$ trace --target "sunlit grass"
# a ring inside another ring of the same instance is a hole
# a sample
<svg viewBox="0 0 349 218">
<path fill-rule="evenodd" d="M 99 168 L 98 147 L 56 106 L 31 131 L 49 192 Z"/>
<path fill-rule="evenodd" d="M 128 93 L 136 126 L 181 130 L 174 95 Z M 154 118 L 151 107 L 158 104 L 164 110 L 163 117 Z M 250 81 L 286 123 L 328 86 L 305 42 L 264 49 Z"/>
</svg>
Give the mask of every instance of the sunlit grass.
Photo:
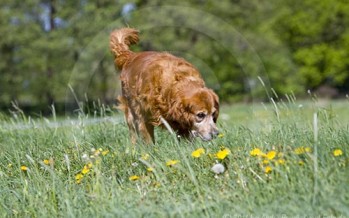
<svg viewBox="0 0 349 218">
<path fill-rule="evenodd" d="M 148 146 L 140 144 L 135 146 L 130 144 L 127 127 L 123 122 L 118 122 L 120 114 L 116 114 L 109 119 L 102 119 L 97 122 L 88 122 L 92 118 L 85 115 L 68 125 L 53 125 L 53 121 L 42 119 L 32 120 L 23 114 L 15 118 L 3 117 L 0 123 L 0 216 L 41 217 L 55 216 L 68 217 L 139 217 L 143 216 L 158 217 L 178 216 L 183 217 L 220 217 L 224 215 L 232 217 L 237 214 L 274 215 L 300 215 L 349 216 L 348 208 L 349 196 L 348 180 L 349 170 L 349 115 L 345 109 L 349 106 L 348 102 L 330 102 L 321 105 L 317 102 L 288 103 L 266 104 L 223 106 L 219 125 L 221 132 L 220 136 L 212 142 L 206 143 L 199 141 L 191 143 L 182 140 L 179 144 L 167 131 L 156 130 L 157 145 Z M 319 136 L 315 150 L 313 123 L 313 112 L 318 114 Z"/>
</svg>

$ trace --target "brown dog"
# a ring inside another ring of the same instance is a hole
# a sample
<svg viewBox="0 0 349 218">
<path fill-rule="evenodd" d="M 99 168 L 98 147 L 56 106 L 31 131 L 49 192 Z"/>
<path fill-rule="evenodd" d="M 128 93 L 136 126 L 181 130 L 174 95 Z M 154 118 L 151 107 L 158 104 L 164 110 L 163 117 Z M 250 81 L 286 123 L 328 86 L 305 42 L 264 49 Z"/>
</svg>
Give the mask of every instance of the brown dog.
<svg viewBox="0 0 349 218">
<path fill-rule="evenodd" d="M 186 137 L 199 137 L 205 141 L 213 139 L 218 133 L 216 123 L 219 112 L 219 100 L 217 95 L 210 89 L 206 88 L 203 80 L 195 67 L 183 59 L 164 52 L 157 52 L 151 51 L 135 53 L 129 50 L 129 45 L 137 43 L 139 39 L 137 30 L 129 28 L 124 28 L 113 31 L 110 36 L 110 48 L 115 58 L 115 66 L 121 70 L 121 75 L 122 95 L 118 97 L 120 104 L 119 108 L 124 111 L 126 120 L 130 131 L 132 144 L 136 142 L 136 134 L 140 135 L 147 143 L 154 142 L 154 126 L 163 126 L 162 118 L 166 120 L 179 136 Z"/>
</svg>

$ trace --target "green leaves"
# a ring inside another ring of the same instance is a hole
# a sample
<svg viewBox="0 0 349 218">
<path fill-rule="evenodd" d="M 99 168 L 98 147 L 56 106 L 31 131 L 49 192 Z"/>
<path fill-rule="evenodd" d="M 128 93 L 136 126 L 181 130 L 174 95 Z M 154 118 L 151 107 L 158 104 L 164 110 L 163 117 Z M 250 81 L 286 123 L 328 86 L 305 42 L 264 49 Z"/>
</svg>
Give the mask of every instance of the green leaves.
<svg viewBox="0 0 349 218">
<path fill-rule="evenodd" d="M 289 45 L 290 50 L 292 51 L 295 62 L 299 67 L 300 75 L 306 81 L 305 86 L 309 88 L 316 88 L 321 85 L 325 84 L 339 88 L 345 86 L 345 82 L 349 79 L 348 69 L 349 63 L 347 38 L 348 40 L 349 11 L 344 9 L 348 9 L 348 4 L 338 0 L 334 1 L 324 0 L 308 0 L 306 1 L 300 1 L 287 5 L 284 14 L 279 18 L 278 25 L 280 35 L 284 42 Z"/>
<path fill-rule="evenodd" d="M 94 2 L 56 1 L 30 0 L 25 2 L 4 0 L 0 6 L 0 105 L 9 106 L 12 99 L 22 103 L 43 105 L 46 109 L 52 102 L 65 104 L 75 102 L 74 98 L 69 95 L 68 83 L 72 87 L 79 100 L 84 99 L 86 94 L 91 101 L 113 102 L 116 95 L 120 90 L 118 76 L 114 68 L 113 59 L 109 53 L 108 44 L 109 33 L 112 29 L 128 26 L 140 29 L 140 44 L 131 48 L 135 51 L 168 51 L 193 63 L 201 72 L 208 86 L 214 89 L 220 96 L 221 101 L 231 101 L 265 99 L 271 87 L 280 97 L 291 92 L 297 95 L 305 95 L 306 89 L 315 89 L 325 84 L 340 90 L 348 90 L 349 73 L 349 3 L 341 0 L 304 0 L 286 1 L 274 0 L 262 2 L 258 0 L 244 1 L 223 0 L 219 2 L 205 1 L 199 5 L 196 1 L 172 1 L 164 3 L 160 1 L 138 1 L 134 2 L 105 0 Z M 262 78 L 265 86 L 257 79 Z M 54 7 L 54 13 L 49 9 Z"/>
</svg>

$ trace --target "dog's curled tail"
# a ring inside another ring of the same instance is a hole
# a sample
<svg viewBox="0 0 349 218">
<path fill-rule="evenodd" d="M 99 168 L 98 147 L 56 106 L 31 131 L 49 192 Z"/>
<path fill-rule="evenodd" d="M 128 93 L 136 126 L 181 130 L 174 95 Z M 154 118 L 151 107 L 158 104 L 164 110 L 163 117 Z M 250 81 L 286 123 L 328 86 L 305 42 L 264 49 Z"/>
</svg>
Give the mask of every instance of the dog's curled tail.
<svg viewBox="0 0 349 218">
<path fill-rule="evenodd" d="M 110 35 L 110 49 L 113 54 L 114 54 L 115 60 L 115 65 L 121 70 L 123 66 L 128 59 L 131 53 L 132 53 L 129 49 L 129 45 L 135 44 L 139 41 L 138 30 L 131 28 L 121 28 L 123 29 L 118 29 L 113 31 Z"/>
</svg>

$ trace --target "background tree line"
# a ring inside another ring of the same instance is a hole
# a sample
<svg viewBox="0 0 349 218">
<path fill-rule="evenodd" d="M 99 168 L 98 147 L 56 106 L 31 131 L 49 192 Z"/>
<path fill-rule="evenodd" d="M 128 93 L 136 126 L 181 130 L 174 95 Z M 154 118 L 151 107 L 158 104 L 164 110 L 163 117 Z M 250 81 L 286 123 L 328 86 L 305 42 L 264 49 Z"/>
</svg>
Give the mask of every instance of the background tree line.
<svg viewBox="0 0 349 218">
<path fill-rule="evenodd" d="M 248 101 L 265 98 L 265 89 L 262 84 L 267 82 L 276 94 L 292 93 L 299 96 L 305 95 L 307 90 L 324 90 L 334 96 L 343 96 L 349 92 L 349 2 L 345 0 L 299 0 L 291 1 L 281 0 L 259 1 L 228 0 L 216 1 L 195 0 L 183 1 L 137 0 L 133 1 L 123 0 L 70 1 L 66 0 L 1 0 L 0 8 L 0 108 L 7 110 L 13 101 L 24 107 L 29 106 L 39 110 L 45 110 L 54 103 L 60 111 L 67 110 L 67 105 L 81 100 L 96 101 L 111 104 L 120 90 L 118 76 L 113 65 L 113 59 L 108 48 L 108 39 L 111 29 L 130 26 L 141 30 L 141 43 L 131 49 L 138 50 L 155 50 L 168 51 L 189 60 L 202 72 L 208 85 L 218 93 L 224 102 Z"/>
</svg>

